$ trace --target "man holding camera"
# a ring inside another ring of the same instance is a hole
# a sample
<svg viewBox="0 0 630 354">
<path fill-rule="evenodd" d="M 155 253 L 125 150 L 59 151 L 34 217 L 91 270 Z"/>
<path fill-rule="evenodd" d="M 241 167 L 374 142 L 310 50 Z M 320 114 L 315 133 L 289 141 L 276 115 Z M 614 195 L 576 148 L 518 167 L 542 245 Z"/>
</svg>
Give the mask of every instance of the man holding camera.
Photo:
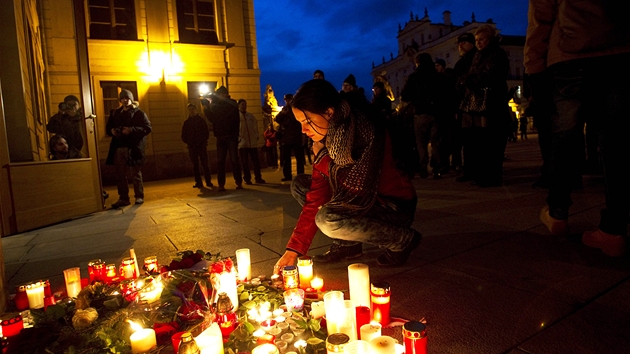
<svg viewBox="0 0 630 354">
<path fill-rule="evenodd" d="M 112 138 L 106 164 L 115 166 L 115 170 L 119 200 L 111 206 L 116 209 L 130 204 L 127 176 L 127 170 L 130 169 L 134 190 L 135 204 L 142 204 L 144 200 L 143 182 L 142 178 L 141 167 L 145 160 L 145 153 L 146 137 L 152 130 L 151 124 L 147 116 L 134 102 L 132 93 L 128 90 L 122 89 L 119 96 L 120 107 L 111 111 L 106 127 L 106 133 Z"/>
<path fill-rule="evenodd" d="M 207 100 L 203 98 L 202 103 L 206 117 L 213 125 L 213 131 L 216 138 L 217 150 L 217 177 L 219 186 L 218 191 L 225 191 L 226 173 L 226 161 L 227 155 L 229 152 L 233 176 L 236 183 L 236 189 L 243 189 L 242 183 L 243 181 L 238 152 L 238 143 L 240 128 L 240 117 L 237 102 L 230 98 L 227 88 L 222 86 L 217 89 L 215 94 L 210 95 Z"/>
</svg>

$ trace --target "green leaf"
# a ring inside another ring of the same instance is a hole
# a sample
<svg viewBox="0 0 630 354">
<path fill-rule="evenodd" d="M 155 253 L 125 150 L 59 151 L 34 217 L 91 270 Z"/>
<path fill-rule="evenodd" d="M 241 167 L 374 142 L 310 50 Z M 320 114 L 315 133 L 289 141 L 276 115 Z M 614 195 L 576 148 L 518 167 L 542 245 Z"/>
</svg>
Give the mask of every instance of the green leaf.
<svg viewBox="0 0 630 354">
<path fill-rule="evenodd" d="M 256 302 L 251 300 L 243 303 L 242 306 L 243 306 L 248 309 L 252 309 L 255 308 L 256 304 Z"/>
<path fill-rule="evenodd" d="M 253 333 L 255 331 L 255 327 L 249 322 L 245 322 L 244 325 L 245 329 L 250 333 Z"/>
<path fill-rule="evenodd" d="M 247 291 L 243 291 L 240 296 L 239 299 L 241 302 L 248 301 L 250 293 Z"/>
<path fill-rule="evenodd" d="M 312 337 L 306 340 L 307 344 L 315 346 L 319 344 L 324 342 L 324 341 L 316 337 Z"/>
<path fill-rule="evenodd" d="M 314 331 L 316 332 L 320 330 L 321 327 L 320 322 L 319 320 L 315 319 L 310 319 L 308 322 L 308 326 Z"/>
<path fill-rule="evenodd" d="M 58 305 L 51 305 L 50 307 L 49 305 L 45 311 L 46 315 L 51 317 L 54 321 L 55 320 L 65 317 L 66 313 L 65 309 L 62 307 Z"/>
</svg>

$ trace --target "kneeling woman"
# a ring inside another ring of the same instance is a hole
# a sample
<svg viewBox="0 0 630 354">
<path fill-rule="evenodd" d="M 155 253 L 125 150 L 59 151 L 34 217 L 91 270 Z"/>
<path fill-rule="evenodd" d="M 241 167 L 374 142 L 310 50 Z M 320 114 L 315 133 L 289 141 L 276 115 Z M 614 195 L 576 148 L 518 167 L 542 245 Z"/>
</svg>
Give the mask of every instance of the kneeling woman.
<svg viewBox="0 0 630 354">
<path fill-rule="evenodd" d="M 273 272 L 277 274 L 285 265 L 295 265 L 298 256 L 306 254 L 318 228 L 326 235 L 333 238 L 333 244 L 328 252 L 344 256 L 361 255 L 361 242 L 377 245 L 386 251 L 376 259 L 379 266 L 400 266 L 405 264 L 412 250 L 418 247 L 421 239 L 420 233 L 411 228 L 415 213 L 417 201 L 416 192 L 408 176 L 397 168 L 393 155 L 391 140 L 385 126 L 385 120 L 372 110 L 365 98 L 358 98 L 354 95 L 339 93 L 332 84 L 324 80 L 311 80 L 302 85 L 294 96 L 292 103 L 293 113 L 302 126 L 302 131 L 313 140 L 313 152 L 315 157 L 312 176 L 302 175 L 295 177 L 292 186 L 292 193 L 303 207 L 296 226 L 287 245 L 285 253 L 277 262 Z"/>
</svg>

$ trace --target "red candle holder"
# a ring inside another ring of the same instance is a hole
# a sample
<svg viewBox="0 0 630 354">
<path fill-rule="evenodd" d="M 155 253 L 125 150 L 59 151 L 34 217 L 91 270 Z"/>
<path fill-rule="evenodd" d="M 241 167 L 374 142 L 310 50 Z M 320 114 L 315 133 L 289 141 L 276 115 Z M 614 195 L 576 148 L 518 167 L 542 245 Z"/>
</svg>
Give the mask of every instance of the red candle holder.
<svg viewBox="0 0 630 354">
<path fill-rule="evenodd" d="M 153 274 L 159 273 L 159 268 L 157 256 L 149 256 L 144 259 L 144 269 L 147 273 L 152 274 Z"/>
<path fill-rule="evenodd" d="M 19 334 L 24 327 L 22 316 L 18 313 L 8 313 L 0 316 L 0 325 L 2 328 L 2 335 L 5 337 L 11 337 Z"/>
<path fill-rule="evenodd" d="M 373 320 L 379 323 L 384 327 L 390 323 L 390 306 L 391 288 L 388 282 L 376 282 L 371 284 L 371 299 L 373 315 Z"/>
<path fill-rule="evenodd" d="M 14 298 L 14 303 L 17 310 L 20 311 L 28 310 L 29 308 L 28 297 L 26 291 L 26 285 L 20 285 L 16 287 L 16 294 Z"/>
<path fill-rule="evenodd" d="M 135 270 L 135 262 L 133 258 L 129 257 L 128 258 L 124 258 L 121 263 L 120 271 L 119 273 L 122 278 L 127 279 L 135 279 L 138 275 Z"/>
<path fill-rule="evenodd" d="M 92 283 L 96 281 L 102 281 L 102 275 L 104 263 L 101 259 L 95 259 L 88 262 L 87 266 L 89 278 L 89 283 Z"/>
<path fill-rule="evenodd" d="M 426 326 L 424 323 L 416 321 L 411 321 L 404 324 L 402 331 L 404 342 L 405 354 L 427 354 L 427 343 Z"/>
<path fill-rule="evenodd" d="M 355 310 L 356 310 L 356 322 L 357 334 L 357 338 L 361 338 L 361 333 L 360 329 L 362 325 L 369 324 L 371 321 L 371 311 L 370 307 L 364 306 L 357 306 Z"/>
<path fill-rule="evenodd" d="M 52 296 L 52 292 L 50 286 L 50 282 L 47 278 L 46 280 L 40 280 L 44 285 L 44 296 L 46 297 L 50 297 Z"/>
<path fill-rule="evenodd" d="M 116 265 L 114 264 L 107 264 L 105 267 L 105 281 L 109 284 L 118 280 L 117 269 Z"/>
</svg>

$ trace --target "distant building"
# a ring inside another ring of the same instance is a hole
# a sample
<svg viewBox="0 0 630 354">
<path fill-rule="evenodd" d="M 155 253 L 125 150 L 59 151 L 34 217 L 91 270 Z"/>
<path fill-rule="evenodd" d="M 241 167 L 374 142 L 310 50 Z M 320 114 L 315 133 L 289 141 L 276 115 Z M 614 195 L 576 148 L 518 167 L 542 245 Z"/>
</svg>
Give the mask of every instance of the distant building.
<svg viewBox="0 0 630 354">
<path fill-rule="evenodd" d="M 443 23 L 432 23 L 425 8 L 424 16 L 420 18 L 412 12 L 409 21 L 403 26 L 399 26 L 397 38 L 398 42 L 398 54 L 390 53 L 388 61 L 384 55 L 381 63 L 377 65 L 373 64 L 371 74 L 375 79 L 381 75 L 388 81 L 397 100 L 409 74 L 416 70 L 413 59 L 418 52 L 428 52 L 435 60 L 439 58 L 444 60 L 448 68 L 452 68 L 460 57 L 457 48 L 457 36 L 467 32 L 474 33 L 475 29 L 484 24 L 489 24 L 496 28 L 496 24 L 490 19 L 485 22 L 476 22 L 474 12 L 470 21 L 465 21 L 460 27 L 451 23 L 451 11 L 443 11 Z M 507 86 L 514 88 L 521 86 L 524 72 L 523 59 L 523 49 L 525 42 L 525 36 L 502 36 L 501 46 L 507 53 L 510 63 L 510 73 Z"/>
<path fill-rule="evenodd" d="M 225 85 L 233 99 L 245 98 L 251 111 L 259 120 L 259 130 L 263 131 L 262 107 L 253 0 L 8 0 L 1 3 L 0 23 L 0 156 L 0 236 L 32 229 L 103 209 L 101 184 L 113 184 L 113 168 L 104 165 L 110 140 L 104 131 L 110 111 L 119 105 L 118 95 L 122 88 L 130 90 L 152 122 L 153 130 L 148 137 L 145 164 L 142 171 L 146 181 L 191 175 L 192 168 L 185 144 L 181 140 L 181 127 L 188 114 L 187 103 L 199 104 L 199 95 Z M 79 97 L 85 116 L 95 116 L 84 120 L 85 130 L 84 159 L 48 161 L 48 142 L 51 135 L 46 128 L 49 118 L 58 111 L 58 104 L 69 94 Z M 212 166 L 216 164 L 214 136 L 208 146 Z"/>
</svg>

